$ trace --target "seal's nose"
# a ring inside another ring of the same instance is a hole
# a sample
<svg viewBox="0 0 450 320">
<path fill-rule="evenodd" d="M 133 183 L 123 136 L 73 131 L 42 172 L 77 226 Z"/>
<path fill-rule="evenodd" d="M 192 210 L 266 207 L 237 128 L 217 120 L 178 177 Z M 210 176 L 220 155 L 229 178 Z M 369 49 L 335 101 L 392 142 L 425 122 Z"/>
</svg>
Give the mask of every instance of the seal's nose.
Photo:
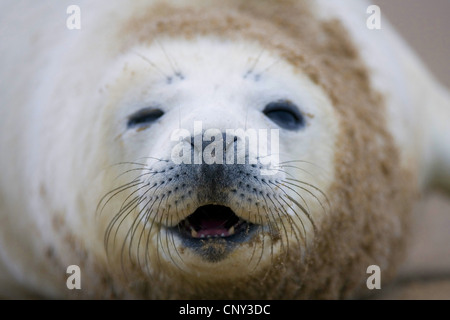
<svg viewBox="0 0 450 320">
<path fill-rule="evenodd" d="M 238 137 L 234 135 L 227 136 L 226 132 L 214 131 L 212 133 L 207 130 L 202 132 L 202 134 L 198 134 L 192 137 L 190 142 L 191 146 L 191 154 L 193 162 L 197 164 L 201 163 L 210 164 L 229 164 L 236 163 L 237 147 Z"/>
<path fill-rule="evenodd" d="M 205 135 L 205 131 L 192 137 L 191 140 L 191 146 L 199 152 L 204 152 L 207 147 L 213 142 L 217 146 L 221 145 L 223 151 L 225 146 L 226 149 L 226 134 L 225 132 L 221 132 L 217 130 L 216 134 L 213 134 L 209 133 Z M 220 139 L 216 140 L 216 139 L 220 135 Z"/>
</svg>

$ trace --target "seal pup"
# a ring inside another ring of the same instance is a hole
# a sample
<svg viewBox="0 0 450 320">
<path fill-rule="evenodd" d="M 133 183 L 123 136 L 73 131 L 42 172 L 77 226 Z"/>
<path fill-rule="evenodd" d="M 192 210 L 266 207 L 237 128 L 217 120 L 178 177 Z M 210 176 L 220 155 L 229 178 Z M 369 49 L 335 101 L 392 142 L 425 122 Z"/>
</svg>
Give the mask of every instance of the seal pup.
<svg viewBox="0 0 450 320">
<path fill-rule="evenodd" d="M 386 23 L 378 34 L 366 28 L 366 4 L 352 0 L 338 5 L 327 1 L 136 1 L 131 5 L 124 1 L 79 2 L 83 13 L 81 30 L 67 30 L 61 17 L 66 8 L 50 2 L 25 8 L 7 2 L 3 3 L 1 59 L 2 105 L 0 144 L 2 175 L 0 187 L 0 294 L 15 297 L 128 298 L 349 298 L 365 292 L 368 265 L 379 265 L 385 282 L 393 275 L 406 245 L 412 205 L 419 192 L 436 185 L 449 189 L 450 173 L 449 129 L 446 123 L 450 112 L 447 92 L 438 84 Z M 66 269 L 71 265 L 80 266 L 81 290 L 68 290 Z M 253 134 L 257 137 L 258 147 L 250 143 Z"/>
</svg>

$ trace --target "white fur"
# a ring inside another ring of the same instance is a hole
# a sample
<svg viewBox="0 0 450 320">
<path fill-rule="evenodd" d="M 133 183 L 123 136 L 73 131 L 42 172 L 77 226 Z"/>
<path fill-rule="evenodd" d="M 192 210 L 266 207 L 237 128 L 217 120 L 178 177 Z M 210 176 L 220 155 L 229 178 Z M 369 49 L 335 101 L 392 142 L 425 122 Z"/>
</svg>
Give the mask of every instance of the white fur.
<svg viewBox="0 0 450 320">
<path fill-rule="evenodd" d="M 122 57 L 108 57 L 107 42 L 99 44 L 95 33 L 86 30 L 102 6 L 83 9 L 83 22 L 81 31 L 67 31 L 64 25 L 57 27 L 44 10 L 33 27 L 38 30 L 37 44 L 30 48 L 27 40 L 33 37 L 33 32 L 17 29 L 24 38 L 10 38 L 9 47 L 1 48 L 6 57 L 3 61 L 8 66 L 17 65 L 16 54 L 23 54 L 28 66 L 23 69 L 3 69 L 2 79 L 11 79 L 4 96 L 1 142 L 2 156 L 0 160 L 3 168 L 10 168 L 2 177 L 2 194 L 5 198 L 1 211 L 2 218 L 10 220 L 10 224 L 2 224 L 0 244 L 2 288 L 11 288 L 11 282 L 18 282 L 51 295 L 58 295 L 54 288 L 62 286 L 40 284 L 56 281 L 49 273 L 29 271 L 36 268 L 45 270 L 45 259 L 40 258 L 44 245 L 53 244 L 59 250 L 58 235 L 44 230 L 52 230 L 52 215 L 62 212 L 66 223 L 83 241 L 88 250 L 95 253 L 100 261 L 105 260 L 103 237 L 95 219 L 95 208 L 101 197 L 107 192 L 101 185 L 104 174 L 111 174 L 107 168 L 123 161 L 134 161 L 147 156 L 168 158 L 171 149 L 167 144 L 173 131 L 180 127 L 192 130 L 193 120 L 202 120 L 205 128 L 231 129 L 240 128 L 279 128 L 261 113 L 266 103 L 286 97 L 298 104 L 304 113 L 314 116 L 307 119 L 308 130 L 293 133 L 281 131 L 280 161 L 301 159 L 316 164 L 308 167 L 309 174 L 304 173 L 297 177 L 307 182 L 316 176 L 315 185 L 325 190 L 333 178 L 333 143 L 337 125 L 330 102 L 324 93 L 308 79 L 297 72 L 275 55 L 252 43 L 220 42 L 213 38 L 200 39 L 189 42 L 183 40 L 163 39 L 149 47 L 133 47 Z M 150 128 L 140 132 L 126 129 L 127 118 L 135 111 L 156 102 L 167 114 Z M 168 86 L 164 75 L 173 72 L 166 53 L 174 60 L 186 78 L 182 81 L 176 79 Z M 254 65 L 256 58 L 255 72 L 261 73 L 261 81 L 243 80 L 243 75 Z M 86 56 L 77 56 L 79 46 L 95 49 Z M 62 259 L 67 265 L 78 262 L 71 261 L 70 254 Z M 140 56 L 146 57 L 161 70 L 156 69 Z M 12 21 L 6 20 L 9 29 L 15 27 Z M 58 6 L 53 14 L 57 15 L 63 7 Z M 105 21 L 94 21 L 100 25 Z M 53 30 L 49 34 L 42 30 Z M 52 194 L 47 198 L 44 193 Z"/>
<path fill-rule="evenodd" d="M 450 118 L 450 100 L 447 90 L 441 86 L 429 72 L 420 60 L 392 27 L 386 17 L 381 6 L 381 29 L 367 29 L 366 22 L 369 16 L 366 11 L 370 3 L 358 0 L 336 1 L 318 0 L 319 5 L 317 12 L 325 18 L 337 17 L 342 21 L 360 50 L 361 56 L 371 71 L 370 75 L 373 87 L 384 96 L 387 106 L 389 127 L 402 155 L 402 165 L 416 167 L 419 174 L 419 184 L 423 190 L 435 184 L 449 188 L 450 174 L 450 127 L 447 123 Z"/>
</svg>

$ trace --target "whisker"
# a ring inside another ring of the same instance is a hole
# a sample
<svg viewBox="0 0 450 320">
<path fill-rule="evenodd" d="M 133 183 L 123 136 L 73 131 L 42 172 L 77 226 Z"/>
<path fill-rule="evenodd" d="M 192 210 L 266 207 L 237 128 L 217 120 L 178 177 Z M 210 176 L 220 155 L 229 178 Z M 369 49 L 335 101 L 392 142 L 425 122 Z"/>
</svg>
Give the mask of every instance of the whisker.
<svg viewBox="0 0 450 320">
<path fill-rule="evenodd" d="M 328 175 L 330 175 L 329 174 L 326 169 L 322 167 L 315 163 L 309 161 L 303 160 L 290 160 L 288 161 L 284 161 L 279 163 L 279 165 L 283 166 L 287 164 L 296 163 L 301 163 L 311 165 L 315 167 Z M 299 167 L 295 167 L 294 165 L 294 168 L 300 169 Z"/>
<path fill-rule="evenodd" d="M 167 230 L 166 230 L 165 234 L 166 236 L 166 240 L 168 255 L 170 258 L 172 262 L 180 271 L 184 271 L 175 260 L 173 256 L 169 247 L 169 234 L 170 232 L 173 247 L 175 251 L 178 255 L 178 257 L 182 258 L 181 257 L 176 247 L 175 242 L 173 237 L 173 233 Z M 166 216 L 166 224 L 167 226 L 171 225 L 171 222 L 173 221 L 170 221 L 170 225 L 169 222 L 169 216 L 171 220 L 173 219 L 172 218 L 168 213 Z M 167 208 L 169 209 L 171 208 L 169 207 Z M 167 207 L 167 203 L 166 206 Z"/>
<path fill-rule="evenodd" d="M 170 232 L 171 240 L 174 248 L 178 256 L 183 263 L 183 258 L 182 258 L 178 249 L 176 246 L 174 237 L 174 233 L 172 232 Z M 176 207 L 175 211 L 179 222 L 180 219 L 179 218 L 178 207 L 176 206 Z M 172 225 L 172 216 L 171 218 L 170 225 Z M 181 268 L 180 268 L 183 272 L 185 270 Z M 175 205 L 177 205 L 177 203 L 175 201 Z M 180 228 L 179 226 L 176 227 Z"/>
<path fill-rule="evenodd" d="M 306 230 L 304 225 L 303 220 L 298 214 L 296 210 L 282 197 L 279 198 L 292 210 L 292 211 L 296 216 L 300 222 L 302 226 L 303 232 L 303 238 L 306 243 L 307 236 L 306 238 Z M 295 227 L 297 229 L 299 228 L 292 218 L 287 212 L 284 208 L 284 212 L 290 221 Z M 299 193 L 289 188 L 293 191 L 302 199 L 306 206 L 307 206 L 307 203 Z M 281 188 L 279 189 L 285 194 L 283 195 L 288 196 L 288 194 L 284 189 L 279 186 L 281 185 L 275 185 Z M 300 242 L 300 238 L 299 240 L 296 232 L 295 236 L 298 242 Z M 302 233 L 298 230 L 300 236 L 301 238 Z M 307 209 L 309 213 L 309 208 L 307 208 Z"/>
<path fill-rule="evenodd" d="M 271 237 L 271 243 L 270 253 L 271 263 L 267 269 L 263 277 L 263 281 L 267 278 L 270 272 L 274 266 L 274 242 L 273 235 L 275 234 L 279 234 L 278 229 L 275 233 L 273 230 L 274 225 L 270 222 L 270 218 L 266 208 L 268 207 L 266 206 L 263 207 L 263 208 L 265 212 L 265 215 L 268 220 L 268 224 L 267 225 L 269 229 L 269 233 L 271 234 L 270 239 Z"/>
<path fill-rule="evenodd" d="M 256 58 L 253 62 L 253 63 L 248 70 L 244 75 L 244 80 L 248 76 L 253 73 L 262 56 L 262 55 L 265 51 L 265 48 L 262 48 L 259 52 L 257 57 Z"/>
<path fill-rule="evenodd" d="M 305 205 L 306 209 L 307 209 L 309 213 L 310 211 L 309 207 L 306 201 L 302 195 L 297 191 L 290 187 L 284 184 L 285 183 L 290 184 L 292 183 L 287 182 L 283 180 L 278 184 L 279 185 L 273 183 L 273 182 L 271 183 L 278 187 L 282 186 L 287 188 L 294 192 L 297 196 L 298 195 Z M 282 190 L 285 194 L 285 192 L 281 187 L 280 190 Z M 305 188 L 301 188 L 302 190 Z"/>
<path fill-rule="evenodd" d="M 317 197 L 317 196 L 310 191 L 303 187 L 297 185 L 289 181 L 294 181 L 301 184 L 308 186 L 319 192 L 324 198 L 326 201 L 328 206 L 331 207 L 329 200 L 325 193 L 319 188 L 309 183 L 300 180 L 295 178 L 290 178 L 286 177 L 283 181 L 290 184 L 300 188 L 312 195 L 321 205 L 325 212 L 326 212 L 325 208 L 323 207 L 321 202 Z M 284 170 L 280 170 L 280 172 L 282 172 L 288 175 L 288 176 L 292 177 L 294 176 L 290 173 Z M 300 169 L 300 168 L 295 167 L 295 168 Z"/>
<path fill-rule="evenodd" d="M 301 218 L 294 209 L 284 198 L 285 197 L 280 197 L 280 198 L 294 213 L 300 222 L 301 225 L 303 230 L 303 235 L 302 237 L 302 233 L 297 224 L 287 212 L 286 209 L 284 213 L 288 218 L 288 219 L 292 224 L 292 229 L 291 234 L 293 233 L 298 243 L 302 243 L 301 239 L 305 242 L 305 246 L 307 240 L 305 227 L 302 219 Z"/>
<path fill-rule="evenodd" d="M 106 229 L 104 239 L 104 245 L 108 253 L 109 238 L 110 240 L 111 233 L 116 224 L 117 220 L 127 211 L 122 211 L 121 213 L 119 210 L 118 214 L 117 212 L 109 223 Z M 126 207 L 126 210 L 128 210 L 128 208 L 133 206 L 135 202 L 139 202 L 140 197 L 137 197 L 131 201 L 130 202 Z"/>
<path fill-rule="evenodd" d="M 264 253 L 265 243 L 265 237 L 262 229 L 263 223 L 263 219 L 261 214 L 260 213 L 259 209 L 259 205 L 257 205 L 257 209 L 258 215 L 260 219 L 260 226 L 258 231 L 261 235 L 262 238 L 261 253 L 255 266 L 252 271 L 255 271 L 256 269 L 259 265 L 262 259 Z M 252 254 L 252 258 L 257 246 L 255 244 L 254 249 Z"/>
<path fill-rule="evenodd" d="M 170 79 L 170 76 L 169 76 L 164 72 L 154 63 L 146 57 L 143 55 L 135 51 L 132 52 L 142 59 L 146 62 L 152 67 L 166 79 Z"/>
<path fill-rule="evenodd" d="M 133 181 L 131 182 L 116 188 L 104 195 L 99 202 L 96 209 L 97 215 L 101 214 L 103 211 L 105 207 L 109 202 L 114 197 L 122 192 L 126 191 L 127 189 L 132 188 L 141 184 L 145 182 L 140 181 L 138 182 Z M 99 211 L 100 206 L 107 196 L 112 195 L 108 199 L 103 205 L 102 209 Z"/>
<path fill-rule="evenodd" d="M 157 223 L 152 223 L 154 224 L 158 227 L 158 231 L 156 234 L 156 254 L 158 262 L 158 266 L 160 269 L 161 265 L 160 246 L 159 247 L 158 243 L 161 243 L 160 236 L 160 228 L 164 211 L 164 209 L 162 213 L 161 211 L 160 217 Z M 164 199 L 165 195 L 163 195 L 160 200 L 158 206 L 156 210 L 156 212 L 160 212 L 160 210 L 161 204 Z M 146 248 L 146 252 L 148 249 L 149 248 Z"/>
<path fill-rule="evenodd" d="M 331 207 L 331 205 L 328 199 L 328 198 L 323 191 L 322 191 L 318 188 L 308 183 L 295 179 L 285 178 L 287 179 L 282 181 L 293 186 L 294 186 L 303 190 L 307 192 L 317 200 L 319 204 L 322 208 L 323 209 L 325 214 L 327 213 L 327 211 L 325 207 L 323 206 L 322 202 L 316 195 L 306 188 L 289 181 L 294 181 L 308 186 L 318 191 L 319 191 L 326 201 L 329 208 Z"/>
<path fill-rule="evenodd" d="M 145 220 L 143 224 L 145 226 L 147 226 L 152 214 L 152 209 L 158 198 L 155 198 L 145 212 Z M 137 253 L 138 261 L 138 265 L 141 266 L 142 265 L 140 259 L 140 248 L 144 233 L 146 228 L 142 228 L 142 229 L 139 235 L 138 242 Z M 146 249 L 144 253 L 144 263 L 147 274 L 151 275 L 151 273 L 148 266 L 147 260 L 148 250 L 147 246 Z M 152 222 L 148 231 L 147 236 L 150 237 L 151 235 L 154 224 Z"/>
<path fill-rule="evenodd" d="M 115 225 L 115 230 L 113 238 L 113 245 L 115 245 L 115 243 L 119 229 L 124 221 L 141 203 L 145 201 L 145 198 L 143 198 L 139 196 L 137 196 L 134 201 L 130 203 L 131 204 L 125 206 L 126 210 L 123 211 L 118 214 L 118 218 L 114 220 L 114 225 L 118 220 L 121 216 L 122 218 L 120 221 L 116 227 Z"/>
<path fill-rule="evenodd" d="M 134 240 L 137 229 L 140 226 L 142 226 L 141 235 L 144 230 L 147 223 L 148 222 L 147 217 L 148 210 L 151 210 L 151 207 L 147 208 L 150 203 L 152 200 L 151 196 L 146 204 L 143 207 L 139 212 L 137 216 L 133 222 L 133 224 L 127 234 L 131 231 L 129 249 L 133 248 L 132 247 L 132 244 Z M 139 251 L 140 241 L 141 238 L 139 236 L 137 246 L 137 253 L 138 265 L 140 265 Z M 152 187 L 148 189 L 140 196 L 145 199 L 150 191 L 154 188 Z M 145 216 L 145 224 L 139 223 Z M 129 252 L 129 257 L 131 261 L 131 257 L 131 249 Z M 138 222 L 134 228 L 134 226 L 133 226 L 135 222 Z"/>
<path fill-rule="evenodd" d="M 308 212 L 307 212 L 305 208 L 294 199 L 291 196 L 287 195 L 286 196 L 290 201 L 294 202 L 299 209 L 302 210 L 302 211 L 311 223 L 313 227 L 315 233 L 316 231 L 317 233 L 317 229 L 315 224 L 312 218 Z"/>
<path fill-rule="evenodd" d="M 271 208 L 267 202 L 266 198 L 263 194 L 261 190 L 260 192 L 260 196 L 261 195 L 265 203 L 263 207 L 265 216 L 267 220 L 267 227 L 269 228 L 269 232 L 271 240 L 271 244 L 270 255 L 272 263 L 271 263 L 269 268 L 268 268 L 266 273 L 264 277 L 268 276 L 268 275 L 272 268 L 274 264 L 274 235 L 276 235 L 280 234 L 279 230 L 274 220 L 274 223 L 271 222 L 270 215 L 267 211 L 267 208 Z M 263 187 L 262 181 L 258 180 L 259 184 Z M 274 231 L 274 229 L 275 228 L 278 230 Z M 263 238 L 264 240 L 264 235 Z"/>
<path fill-rule="evenodd" d="M 281 62 L 283 60 L 280 58 L 278 58 L 270 64 L 259 72 L 258 71 L 258 76 L 260 76 L 267 72 L 268 71 L 277 64 Z"/>
<path fill-rule="evenodd" d="M 280 222 L 281 222 L 286 238 L 287 243 L 286 244 L 287 248 L 284 248 L 284 244 L 283 241 L 281 241 L 281 246 L 282 248 L 285 252 L 286 255 L 288 251 L 289 242 L 288 238 L 289 239 L 286 228 L 284 224 L 280 215 L 280 213 L 275 203 L 272 199 L 269 194 L 267 196 L 272 203 L 273 205 L 273 207 L 277 214 Z M 272 191 L 273 192 L 275 193 L 272 187 L 266 182 L 264 182 Z M 282 237 L 280 238 L 282 239 Z"/>
<path fill-rule="evenodd" d="M 148 171 L 148 172 L 140 174 L 132 181 L 136 181 L 145 176 L 151 173 L 157 173 L 154 171 L 149 171 L 151 169 L 148 169 L 144 167 L 140 168 L 135 168 L 127 170 L 119 175 L 114 179 L 114 181 L 118 180 L 118 179 L 127 174 L 136 171 Z"/>
<path fill-rule="evenodd" d="M 162 51 L 170 65 L 175 75 L 181 79 L 185 79 L 184 78 L 175 60 L 170 56 L 169 55 L 163 46 L 161 42 L 157 39 L 155 39 L 156 42 Z"/>
</svg>

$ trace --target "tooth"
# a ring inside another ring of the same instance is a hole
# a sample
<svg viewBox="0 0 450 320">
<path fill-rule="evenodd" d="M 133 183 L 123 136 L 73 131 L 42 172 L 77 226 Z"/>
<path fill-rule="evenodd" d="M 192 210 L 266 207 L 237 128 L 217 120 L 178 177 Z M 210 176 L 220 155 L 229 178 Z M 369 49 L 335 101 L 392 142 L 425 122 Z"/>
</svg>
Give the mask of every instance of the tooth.
<svg viewBox="0 0 450 320">
<path fill-rule="evenodd" d="M 205 238 L 205 235 L 203 234 L 202 233 L 201 238 Z"/>
<path fill-rule="evenodd" d="M 198 234 L 192 227 L 191 229 L 191 236 L 195 238 L 197 238 Z"/>
<path fill-rule="evenodd" d="M 230 227 L 228 231 L 229 235 L 233 235 L 235 231 L 234 228 L 234 226 L 231 227 L 231 229 Z"/>
<path fill-rule="evenodd" d="M 221 237 L 224 237 L 226 235 L 223 233 L 222 232 Z"/>
</svg>

